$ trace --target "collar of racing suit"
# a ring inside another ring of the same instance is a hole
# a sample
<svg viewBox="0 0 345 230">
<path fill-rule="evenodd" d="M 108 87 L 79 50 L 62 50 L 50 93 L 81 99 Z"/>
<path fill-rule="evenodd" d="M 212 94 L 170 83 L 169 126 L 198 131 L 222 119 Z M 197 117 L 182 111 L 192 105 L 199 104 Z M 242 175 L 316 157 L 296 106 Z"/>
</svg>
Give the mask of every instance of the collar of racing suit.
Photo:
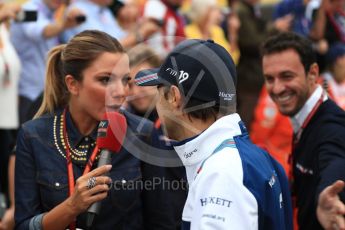
<svg viewBox="0 0 345 230">
<path fill-rule="evenodd" d="M 183 141 L 172 144 L 174 148 L 181 160 L 186 169 L 186 172 L 189 185 L 191 184 L 195 177 L 198 169 L 204 160 L 208 158 L 214 151 L 224 140 L 229 139 L 242 134 L 239 124 L 240 120 L 241 122 L 240 116 L 236 113 L 222 117 L 216 121 L 208 128 L 200 134 L 192 138 L 187 139 Z"/>
</svg>

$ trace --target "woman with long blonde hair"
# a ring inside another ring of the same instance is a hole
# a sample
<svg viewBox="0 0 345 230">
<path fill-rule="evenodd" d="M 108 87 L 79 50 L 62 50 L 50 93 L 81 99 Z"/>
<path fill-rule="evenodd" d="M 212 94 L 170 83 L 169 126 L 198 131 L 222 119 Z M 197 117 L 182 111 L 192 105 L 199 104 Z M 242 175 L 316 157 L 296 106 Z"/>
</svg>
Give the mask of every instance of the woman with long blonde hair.
<svg viewBox="0 0 345 230">
<path fill-rule="evenodd" d="M 91 204 L 101 201 L 101 210 L 94 222 L 93 229 L 143 229 L 141 189 L 133 185 L 142 178 L 141 167 L 141 162 L 124 148 L 112 158 L 111 165 L 106 165 L 95 169 L 97 159 L 93 162 L 91 155 L 98 154 L 95 150 L 98 124 L 106 110 L 121 112 L 126 117 L 128 128 L 134 130 L 140 122 L 142 130 L 130 134 L 142 139 L 149 139 L 152 128 L 152 124 L 145 120 L 141 120 L 125 111 L 119 110 L 127 95 L 129 76 L 129 64 L 128 57 L 119 42 L 108 34 L 98 31 L 84 31 L 72 38 L 68 44 L 56 47 L 50 51 L 47 65 L 46 82 L 43 102 L 37 114 L 35 119 L 24 124 L 19 132 L 17 145 L 15 185 L 15 201 L 16 209 L 15 213 L 16 229 L 72 229 L 79 228 L 86 229 L 86 216 L 85 212 Z M 86 166 L 88 161 L 92 164 L 91 171 Z M 103 176 L 107 171 L 109 176 Z M 124 141 L 130 142 L 131 138 Z"/>
</svg>

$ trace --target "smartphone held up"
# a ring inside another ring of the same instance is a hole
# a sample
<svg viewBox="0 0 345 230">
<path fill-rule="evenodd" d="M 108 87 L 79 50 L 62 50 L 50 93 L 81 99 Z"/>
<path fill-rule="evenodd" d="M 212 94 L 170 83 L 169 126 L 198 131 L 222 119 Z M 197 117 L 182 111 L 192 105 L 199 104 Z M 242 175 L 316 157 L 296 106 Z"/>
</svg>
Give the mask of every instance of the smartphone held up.
<svg viewBox="0 0 345 230">
<path fill-rule="evenodd" d="M 86 21 L 86 16 L 84 15 L 79 15 L 75 17 L 75 19 L 78 24 L 82 23 Z"/>
<path fill-rule="evenodd" d="M 37 11 L 33 10 L 23 10 L 19 11 L 19 13 L 17 13 L 15 20 L 17 22 L 30 22 L 37 21 Z"/>
</svg>

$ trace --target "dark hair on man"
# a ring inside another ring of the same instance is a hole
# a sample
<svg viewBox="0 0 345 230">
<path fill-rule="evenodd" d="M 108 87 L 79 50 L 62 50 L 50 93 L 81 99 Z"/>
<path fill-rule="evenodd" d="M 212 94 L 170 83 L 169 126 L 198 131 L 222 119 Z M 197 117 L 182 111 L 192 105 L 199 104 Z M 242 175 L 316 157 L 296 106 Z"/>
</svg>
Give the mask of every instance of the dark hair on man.
<svg viewBox="0 0 345 230">
<path fill-rule="evenodd" d="M 291 49 L 295 50 L 298 54 L 307 74 L 311 65 L 316 62 L 316 58 L 315 53 L 312 46 L 312 42 L 306 38 L 303 37 L 295 33 L 291 32 L 284 32 L 273 36 L 268 39 L 263 45 L 261 51 L 262 57 L 269 54 L 278 53 L 286 50 Z"/>
<path fill-rule="evenodd" d="M 189 118 L 189 119 L 194 118 L 199 119 L 205 122 L 206 121 L 211 118 L 215 120 L 217 120 L 218 115 L 226 115 L 226 113 L 221 111 L 219 105 L 210 105 L 207 103 L 191 97 L 184 107 L 184 109 Z"/>
</svg>

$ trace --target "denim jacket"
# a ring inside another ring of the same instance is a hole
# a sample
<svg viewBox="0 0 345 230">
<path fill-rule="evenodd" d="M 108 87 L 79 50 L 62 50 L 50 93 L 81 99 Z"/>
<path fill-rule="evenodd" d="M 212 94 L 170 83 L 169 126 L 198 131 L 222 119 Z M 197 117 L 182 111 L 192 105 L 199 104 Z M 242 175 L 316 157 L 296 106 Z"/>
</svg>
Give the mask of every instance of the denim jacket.
<svg viewBox="0 0 345 230">
<path fill-rule="evenodd" d="M 23 125 L 18 134 L 16 158 L 15 177 L 15 202 L 16 208 L 15 215 L 16 229 L 41 229 L 42 214 L 49 211 L 69 197 L 68 196 L 67 161 L 57 149 L 54 143 L 54 115 L 42 115 L 44 116 L 28 122 Z M 118 154 L 114 154 L 112 158 L 112 168 L 110 172 L 110 176 L 113 182 L 107 197 L 103 200 L 100 214 L 96 217 L 94 229 L 143 229 L 144 227 L 142 215 L 144 211 L 141 197 L 142 187 L 133 185 L 142 179 L 141 161 L 132 154 L 123 147 Z M 151 132 L 154 126 L 149 121 L 131 114 L 125 111 L 122 111 L 127 120 L 128 128 L 125 141 L 131 145 L 139 145 L 143 143 L 149 143 L 152 139 Z M 66 117 L 68 137 L 72 147 L 82 142 L 87 144 L 96 138 L 97 134 L 96 128 L 89 137 L 85 137 L 80 134 L 74 125 L 68 112 L 67 111 Z M 73 164 L 74 175 L 75 180 L 82 175 L 84 167 Z M 85 229 L 85 214 L 80 214 L 77 218 L 77 228 Z M 60 116 L 62 111 L 55 113 Z M 137 130 L 140 124 L 140 131 Z M 156 208 L 153 204 L 152 208 Z"/>
</svg>

